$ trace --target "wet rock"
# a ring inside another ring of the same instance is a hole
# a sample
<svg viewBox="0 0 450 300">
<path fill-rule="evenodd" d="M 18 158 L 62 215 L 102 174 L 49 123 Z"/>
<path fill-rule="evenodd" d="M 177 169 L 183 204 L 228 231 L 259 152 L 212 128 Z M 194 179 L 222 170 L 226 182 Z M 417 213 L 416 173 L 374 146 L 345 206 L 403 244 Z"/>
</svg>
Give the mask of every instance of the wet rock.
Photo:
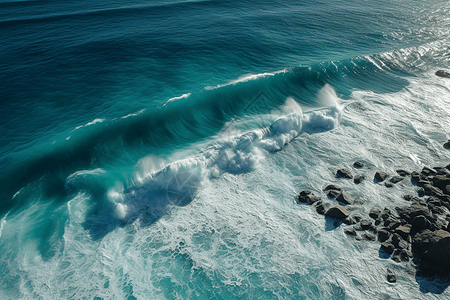
<svg viewBox="0 0 450 300">
<path fill-rule="evenodd" d="M 393 186 L 393 184 L 391 183 L 386 182 L 385 185 L 387 188 L 392 188 Z"/>
<path fill-rule="evenodd" d="M 450 140 L 448 141 L 447 142 L 443 144 L 443 147 L 446 149 L 450 149 Z"/>
<path fill-rule="evenodd" d="M 424 184 L 423 187 L 425 195 L 429 195 L 433 196 L 442 197 L 444 196 L 444 194 L 441 189 L 437 188 L 438 187 L 433 186 L 430 184 Z"/>
<path fill-rule="evenodd" d="M 413 233 L 422 231 L 426 229 L 431 229 L 431 224 L 429 220 L 424 216 L 422 215 L 418 215 L 420 216 L 416 216 L 411 222 L 412 226 L 412 231 Z"/>
<path fill-rule="evenodd" d="M 353 166 L 355 168 L 359 169 L 364 167 L 364 164 L 361 162 L 358 161 L 354 163 Z"/>
<path fill-rule="evenodd" d="M 427 180 L 419 179 L 419 181 L 417 183 L 418 185 L 423 187 L 425 185 L 431 185 L 431 182 Z"/>
<path fill-rule="evenodd" d="M 404 200 L 409 201 L 419 200 L 420 199 L 411 195 L 404 195 L 403 198 Z"/>
<path fill-rule="evenodd" d="M 317 201 L 315 205 L 316 212 L 319 214 L 324 215 L 325 213 L 325 208 L 322 201 Z"/>
<path fill-rule="evenodd" d="M 412 226 L 409 224 L 405 225 L 402 225 L 396 228 L 394 232 L 400 236 L 405 240 L 407 241 L 409 238 L 409 234 L 410 236 Z"/>
<path fill-rule="evenodd" d="M 409 245 L 408 244 L 399 234 L 395 233 L 394 233 L 392 237 L 392 242 L 391 242 L 394 247 L 398 249 L 408 249 Z"/>
<path fill-rule="evenodd" d="M 327 211 L 326 211 L 325 215 L 332 218 L 340 219 L 344 219 L 348 217 L 349 215 L 348 211 L 343 207 L 344 206 L 338 205 L 331 208 Z"/>
<path fill-rule="evenodd" d="M 388 242 L 385 242 L 381 243 L 381 249 L 383 249 L 386 253 L 391 254 L 393 253 L 395 249 L 394 245 Z"/>
<path fill-rule="evenodd" d="M 432 215 L 428 208 L 426 206 L 422 205 L 414 204 L 414 202 L 411 206 L 399 208 L 396 208 L 398 214 L 399 214 L 400 218 L 405 219 L 408 223 L 412 220 L 417 216 L 421 215 L 425 217 L 430 220 L 432 219 Z"/>
<path fill-rule="evenodd" d="M 353 225 L 357 223 L 357 221 L 355 221 L 353 217 L 349 217 L 343 220 L 343 222 L 344 224 L 349 225 Z"/>
<path fill-rule="evenodd" d="M 387 271 L 387 277 L 386 277 L 388 282 L 391 283 L 395 283 L 397 281 L 396 278 L 396 277 L 393 271 L 388 268 Z"/>
<path fill-rule="evenodd" d="M 400 169 L 401 170 L 396 170 L 397 174 L 403 177 L 409 176 L 411 173 L 407 171 Z"/>
<path fill-rule="evenodd" d="M 392 212 L 387 208 L 385 208 L 382 213 L 381 216 L 382 219 L 385 220 L 389 218 L 394 218 L 394 216 Z"/>
<path fill-rule="evenodd" d="M 449 78 L 450 78 L 450 73 L 447 72 L 443 70 L 439 70 L 437 71 L 436 71 L 435 75 L 440 77 Z"/>
<path fill-rule="evenodd" d="M 391 231 L 395 230 L 397 227 L 401 226 L 401 221 L 397 219 L 391 218 L 387 218 L 389 219 L 384 220 L 384 226 L 385 226 Z"/>
<path fill-rule="evenodd" d="M 369 216 L 374 219 L 378 219 L 381 215 L 381 210 L 378 208 L 372 208 L 369 213 Z"/>
<path fill-rule="evenodd" d="M 450 175 L 450 171 L 448 170 L 444 167 L 435 167 L 433 168 L 437 173 L 437 175 Z"/>
<path fill-rule="evenodd" d="M 342 203 L 347 204 L 351 204 L 353 203 L 353 199 L 345 192 L 341 192 L 337 197 L 336 200 Z"/>
<path fill-rule="evenodd" d="M 429 275 L 435 275 L 445 276 L 450 274 L 450 232 L 442 230 L 431 231 L 429 230 L 423 230 L 415 235 L 413 241 L 413 251 L 421 260 L 420 266 L 422 271 Z"/>
<path fill-rule="evenodd" d="M 400 176 L 399 176 L 395 176 L 391 178 L 390 181 L 391 183 L 395 184 L 403 180 L 405 178 Z"/>
<path fill-rule="evenodd" d="M 328 197 L 331 198 L 335 198 L 337 197 L 342 193 L 338 190 L 329 190 L 327 194 Z"/>
<path fill-rule="evenodd" d="M 376 228 L 371 221 L 366 219 L 362 219 L 359 224 L 359 225 L 362 231 L 363 230 L 370 230 L 374 231 Z"/>
<path fill-rule="evenodd" d="M 391 233 L 385 229 L 382 229 L 378 231 L 378 239 L 380 242 L 384 242 L 388 240 L 391 236 Z"/>
<path fill-rule="evenodd" d="M 351 236 L 355 236 L 357 235 L 356 231 L 352 228 L 347 228 L 349 229 L 344 229 L 344 233 Z"/>
<path fill-rule="evenodd" d="M 340 169 L 337 171 L 337 175 L 340 177 L 345 178 L 352 179 L 353 177 L 350 171 L 349 171 L 345 169 Z"/>
<path fill-rule="evenodd" d="M 338 187 L 332 184 L 331 184 L 327 186 L 323 189 L 324 192 L 332 190 L 341 191 L 341 188 Z"/>
<path fill-rule="evenodd" d="M 423 170 L 422 168 L 421 174 L 425 175 L 426 176 L 431 176 L 436 174 L 436 171 L 432 169 L 427 167 L 423 167 Z"/>
<path fill-rule="evenodd" d="M 369 233 L 365 233 L 361 236 L 365 239 L 371 241 L 375 241 L 376 239 L 375 235 Z"/>
<path fill-rule="evenodd" d="M 448 184 L 449 186 L 450 184 L 450 178 L 445 175 L 437 175 L 433 177 L 433 183 L 432 181 L 433 186 L 438 188 L 442 190 L 444 190 Z"/>
<path fill-rule="evenodd" d="M 420 180 L 420 174 L 417 172 L 415 171 L 411 173 L 411 178 L 417 182 Z"/>
<path fill-rule="evenodd" d="M 375 180 L 376 179 L 381 182 L 387 179 L 390 176 L 386 173 L 382 172 L 376 172 L 375 176 Z"/>
<path fill-rule="evenodd" d="M 311 191 L 307 190 L 303 190 L 305 191 L 300 192 L 298 198 L 297 197 L 298 202 L 312 204 L 320 200 L 320 198 L 314 195 Z"/>
<path fill-rule="evenodd" d="M 356 175 L 354 178 L 354 183 L 356 184 L 360 184 L 365 178 L 365 176 L 363 175 Z"/>
</svg>

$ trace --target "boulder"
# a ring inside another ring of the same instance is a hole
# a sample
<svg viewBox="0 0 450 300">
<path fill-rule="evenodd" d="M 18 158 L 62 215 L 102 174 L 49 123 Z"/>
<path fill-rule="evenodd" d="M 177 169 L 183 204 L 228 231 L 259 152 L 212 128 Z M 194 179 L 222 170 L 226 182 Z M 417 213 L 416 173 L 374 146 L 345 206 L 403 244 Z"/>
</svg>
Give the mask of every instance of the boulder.
<svg viewBox="0 0 450 300">
<path fill-rule="evenodd" d="M 327 194 L 327 196 L 331 198 L 335 198 L 339 196 L 341 193 L 340 191 L 336 190 L 329 190 Z"/>
<path fill-rule="evenodd" d="M 372 208 L 369 213 L 369 216 L 374 219 L 378 219 L 379 218 L 381 214 L 381 210 L 378 208 Z"/>
<path fill-rule="evenodd" d="M 396 281 L 396 277 L 393 271 L 388 268 L 387 271 L 387 277 L 386 277 L 388 282 L 391 283 L 395 283 Z"/>
<path fill-rule="evenodd" d="M 365 178 L 365 176 L 363 175 L 356 175 L 354 178 L 354 183 L 356 184 L 360 184 Z"/>
<path fill-rule="evenodd" d="M 384 242 L 388 240 L 391 236 L 391 233 L 385 229 L 382 229 L 378 231 L 378 239 L 380 242 Z"/>
<path fill-rule="evenodd" d="M 344 233 L 351 236 L 355 236 L 357 235 L 356 231 L 352 228 L 347 228 L 349 229 L 344 229 Z"/>
<path fill-rule="evenodd" d="M 389 218 L 394 218 L 394 216 L 392 212 L 387 208 L 385 208 L 382 213 L 381 216 L 382 219 L 385 220 Z"/>
<path fill-rule="evenodd" d="M 403 198 L 404 200 L 409 201 L 420 200 L 420 199 L 411 195 L 404 195 Z"/>
<path fill-rule="evenodd" d="M 331 190 L 341 191 L 341 188 L 337 187 L 334 185 L 331 184 L 327 186 L 322 190 L 325 192 Z"/>
<path fill-rule="evenodd" d="M 339 205 L 338 205 L 336 206 L 335 206 L 326 211 L 325 216 L 338 219 L 344 219 L 348 217 L 349 215 L 348 211 L 343 206 Z"/>
<path fill-rule="evenodd" d="M 362 237 L 367 240 L 371 241 L 375 241 L 376 239 L 375 235 L 371 234 L 366 232 L 366 233 L 363 234 Z"/>
<path fill-rule="evenodd" d="M 442 230 L 433 231 L 427 230 L 423 230 L 415 235 L 413 241 L 413 253 L 420 258 L 421 262 L 420 266 L 422 271 L 429 275 L 435 275 L 446 276 L 450 274 L 450 232 Z"/>
<path fill-rule="evenodd" d="M 450 149 L 450 140 L 448 141 L 447 142 L 443 144 L 443 147 L 446 149 Z"/>
<path fill-rule="evenodd" d="M 421 174 L 426 175 L 424 176 L 429 176 L 436 175 L 436 171 L 432 169 L 427 167 L 423 167 L 422 172 L 421 170 Z"/>
<path fill-rule="evenodd" d="M 437 175 L 433 177 L 433 181 L 432 182 L 433 186 L 438 188 L 442 190 L 444 190 L 448 184 L 449 186 L 450 184 L 450 178 L 449 178 L 445 175 Z"/>
<path fill-rule="evenodd" d="M 355 218 L 349 217 L 343 220 L 343 222 L 344 224 L 349 225 L 353 225 L 357 223 L 354 219 Z"/>
<path fill-rule="evenodd" d="M 420 174 L 417 172 L 415 171 L 410 174 L 412 179 L 416 181 L 417 183 L 420 179 Z"/>
<path fill-rule="evenodd" d="M 315 204 L 315 208 L 317 213 L 323 215 L 325 214 L 325 208 L 322 201 L 317 201 Z"/>
<path fill-rule="evenodd" d="M 349 171 L 345 169 L 340 169 L 337 171 L 337 175 L 340 177 L 345 178 L 352 179 L 353 177 L 350 171 Z"/>
<path fill-rule="evenodd" d="M 389 254 L 392 254 L 393 253 L 395 249 L 394 245 L 390 244 L 392 243 L 387 242 L 383 242 L 382 244 L 381 242 L 381 249 L 382 249 Z"/>
<path fill-rule="evenodd" d="M 437 71 L 436 71 L 435 75 L 440 77 L 449 78 L 450 78 L 450 73 L 447 72 L 443 70 L 439 70 Z"/>
<path fill-rule="evenodd" d="M 359 225 L 360 225 L 361 230 L 374 230 L 375 228 L 375 227 L 371 221 L 366 219 L 363 219 L 361 220 Z"/>
<path fill-rule="evenodd" d="M 393 186 L 393 184 L 388 182 L 386 182 L 385 185 L 387 188 L 392 188 Z"/>
<path fill-rule="evenodd" d="M 376 172 L 375 176 L 375 180 L 376 179 L 381 182 L 388 178 L 390 176 L 386 173 L 382 172 Z"/>
<path fill-rule="evenodd" d="M 354 163 L 353 166 L 355 168 L 359 169 L 364 167 L 364 164 L 361 162 L 358 161 Z"/>
<path fill-rule="evenodd" d="M 396 228 L 394 232 L 400 236 L 405 240 L 407 241 L 409 238 L 409 234 L 410 236 L 412 226 L 408 224 L 406 225 L 402 225 Z"/>
<path fill-rule="evenodd" d="M 409 176 L 411 173 L 407 171 L 400 169 L 401 170 L 396 170 L 397 174 L 403 177 Z"/>
<path fill-rule="evenodd" d="M 394 233 L 392 237 L 392 246 L 393 244 L 396 249 L 406 249 L 408 248 L 408 244 L 399 234 L 395 233 Z"/>
<path fill-rule="evenodd" d="M 300 191 L 298 198 L 297 197 L 298 202 L 312 204 L 320 200 L 320 198 L 314 195 L 311 191 L 306 190 L 301 192 Z"/>
<path fill-rule="evenodd" d="M 403 180 L 405 178 L 400 176 L 399 176 L 395 176 L 391 178 L 390 181 L 391 183 L 395 184 Z"/>
<path fill-rule="evenodd" d="M 397 207 L 396 210 L 400 217 L 400 218 L 405 219 L 408 223 L 412 220 L 417 216 L 421 215 L 425 217 L 429 220 L 433 219 L 432 218 L 432 214 L 426 206 L 413 203 L 411 206 L 403 207 L 401 208 Z"/>
<path fill-rule="evenodd" d="M 436 187 L 431 185 L 432 184 L 424 184 L 423 187 L 425 195 L 437 196 L 438 197 L 444 196 L 444 194 L 442 190 Z"/>
<path fill-rule="evenodd" d="M 353 203 L 353 199 L 346 193 L 345 192 L 341 192 L 337 197 L 336 200 L 342 203 L 347 204 L 351 204 Z"/>
</svg>

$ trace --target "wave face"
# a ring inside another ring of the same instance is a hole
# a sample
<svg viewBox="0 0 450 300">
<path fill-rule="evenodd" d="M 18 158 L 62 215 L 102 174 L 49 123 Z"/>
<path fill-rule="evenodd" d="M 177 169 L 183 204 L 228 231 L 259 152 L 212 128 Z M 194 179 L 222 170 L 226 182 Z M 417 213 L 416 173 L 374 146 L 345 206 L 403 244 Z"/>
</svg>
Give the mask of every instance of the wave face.
<svg viewBox="0 0 450 300">
<path fill-rule="evenodd" d="M 0 57 L 0 299 L 225 299 L 248 298 L 279 299 L 401 299 L 450 297 L 446 284 L 413 276 L 411 266 L 380 258 L 378 244 L 346 238 L 342 226 L 335 228 L 308 207 L 294 203 L 298 190 L 311 189 L 325 198 L 321 188 L 331 183 L 341 186 L 364 204 L 353 208 L 354 213 L 367 213 L 372 207 L 391 208 L 407 204 L 401 197 L 416 188 L 408 181 L 388 190 L 367 180 L 358 186 L 335 178 L 335 170 L 362 160 L 369 173 L 378 169 L 392 174 L 398 169 L 418 170 L 424 166 L 447 165 L 450 155 L 441 145 L 450 138 L 450 81 L 434 76 L 436 69 L 449 69 L 450 14 L 445 1 L 432 1 L 422 6 L 413 1 L 360 1 L 356 3 L 329 1 L 292 3 L 284 1 L 151 1 L 66 2 L 56 1 L 0 1 Z M 394 287 L 385 281 L 386 267 L 395 270 L 399 282 Z"/>
</svg>

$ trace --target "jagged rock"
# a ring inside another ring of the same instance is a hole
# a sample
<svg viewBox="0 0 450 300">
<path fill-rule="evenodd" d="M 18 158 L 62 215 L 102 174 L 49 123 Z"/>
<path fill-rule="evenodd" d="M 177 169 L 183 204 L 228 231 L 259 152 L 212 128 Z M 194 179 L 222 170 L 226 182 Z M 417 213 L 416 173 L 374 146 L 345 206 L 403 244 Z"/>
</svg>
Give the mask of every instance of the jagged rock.
<svg viewBox="0 0 450 300">
<path fill-rule="evenodd" d="M 348 217 L 349 215 L 348 211 L 343 207 L 344 206 L 338 205 L 331 208 L 327 211 L 326 210 L 325 216 L 326 216 L 338 219 L 344 219 Z"/>
<path fill-rule="evenodd" d="M 388 253 L 388 254 L 392 254 L 393 253 L 395 249 L 394 245 L 388 242 L 384 242 L 382 243 L 381 244 L 381 249 L 382 249 Z"/>
<path fill-rule="evenodd" d="M 386 277 L 388 282 L 391 283 L 395 283 L 396 281 L 396 277 L 393 271 L 388 268 L 387 271 L 387 277 Z"/>
<path fill-rule="evenodd" d="M 429 275 L 435 275 L 445 276 L 450 274 L 450 232 L 442 230 L 432 231 L 427 229 L 420 232 L 415 235 L 413 241 L 413 253 L 422 260 L 420 266 L 422 271 Z"/>
<path fill-rule="evenodd" d="M 363 175 L 356 175 L 354 178 L 354 183 L 356 184 L 360 184 L 365 178 L 365 176 Z"/>
<path fill-rule="evenodd" d="M 391 178 L 390 181 L 391 182 L 394 184 L 395 184 L 403 180 L 405 178 L 400 176 L 399 176 L 395 176 Z"/>
<path fill-rule="evenodd" d="M 336 185 L 331 184 L 327 186 L 322 190 L 325 192 L 331 190 L 341 191 L 341 188 L 334 186 Z"/>
<path fill-rule="evenodd" d="M 371 241 L 375 241 L 376 239 L 376 238 L 373 234 L 367 233 L 365 233 L 361 236 L 367 240 Z"/>
<path fill-rule="evenodd" d="M 369 213 L 369 216 L 374 219 L 378 219 L 379 218 L 381 214 L 381 210 L 378 208 L 372 208 Z"/>
<path fill-rule="evenodd" d="M 343 178 L 345 178 L 352 179 L 353 177 L 350 171 L 349 171 L 345 169 L 340 169 L 337 171 L 337 175 Z"/>
<path fill-rule="evenodd" d="M 395 248 L 400 249 L 406 249 L 408 248 L 408 244 L 399 234 L 395 233 L 394 233 L 392 237 L 392 242 L 391 242 L 394 246 Z"/>
<path fill-rule="evenodd" d="M 426 218 L 430 220 L 432 219 L 432 215 L 428 208 L 426 206 L 413 203 L 411 206 L 399 208 L 396 208 L 398 214 L 399 214 L 400 218 L 404 219 L 408 222 L 413 219 L 417 216 L 421 215 L 426 217 Z"/>
<path fill-rule="evenodd" d="M 315 205 L 316 212 L 319 214 L 324 215 L 325 213 L 325 208 L 322 201 L 317 201 Z"/>
<path fill-rule="evenodd" d="M 382 219 L 385 220 L 389 218 L 394 218 L 394 216 L 392 212 L 387 208 L 385 208 L 382 213 L 381 216 Z"/>
<path fill-rule="evenodd" d="M 415 171 L 411 173 L 411 177 L 414 181 L 418 182 L 420 179 L 420 174 L 417 172 Z"/>
<path fill-rule="evenodd" d="M 314 195 L 311 191 L 306 190 L 301 192 L 300 192 L 298 197 L 298 201 L 304 203 L 312 204 L 320 200 L 320 198 Z"/>
<path fill-rule="evenodd" d="M 436 171 L 437 175 L 446 175 L 444 176 L 450 175 L 450 171 L 448 170 L 444 167 L 434 167 L 432 168 Z"/>
<path fill-rule="evenodd" d="M 351 204 L 353 203 L 353 199 L 346 193 L 344 192 L 342 192 L 337 196 L 336 200 L 345 204 Z"/>
<path fill-rule="evenodd" d="M 446 166 L 446 169 L 450 170 L 450 164 Z M 450 140 L 449 141 L 450 143 Z"/>
<path fill-rule="evenodd" d="M 403 177 L 409 176 L 411 173 L 407 171 L 403 170 L 399 169 L 401 170 L 396 170 L 397 174 Z"/>
<path fill-rule="evenodd" d="M 412 226 L 412 231 L 415 232 L 419 232 L 426 229 L 431 229 L 431 224 L 429 220 L 424 216 L 422 215 L 418 215 L 420 216 L 416 216 L 411 222 Z"/>
<path fill-rule="evenodd" d="M 359 224 L 362 231 L 363 230 L 370 230 L 375 231 L 376 228 L 371 221 L 366 219 L 362 219 Z"/>
<path fill-rule="evenodd" d="M 358 161 L 354 163 L 353 166 L 355 168 L 359 169 L 364 167 L 364 164 L 361 162 Z"/>
<path fill-rule="evenodd" d="M 442 197 L 444 196 L 444 194 L 441 189 L 437 188 L 438 187 L 433 186 L 430 184 L 424 184 L 423 187 L 425 195 L 429 195 L 433 196 Z"/>
<path fill-rule="evenodd" d="M 450 78 L 450 73 L 447 72 L 443 70 L 439 70 L 437 71 L 436 71 L 435 75 L 440 77 L 449 78 Z"/>
<path fill-rule="evenodd" d="M 350 229 L 344 229 L 344 233 L 351 236 L 355 236 L 357 235 L 356 231 L 352 228 L 348 228 Z"/>
<path fill-rule="evenodd" d="M 431 182 L 427 180 L 420 179 L 417 183 L 418 185 L 423 187 L 425 185 L 431 185 Z"/>
<path fill-rule="evenodd" d="M 393 184 L 391 183 L 386 182 L 385 185 L 387 188 L 392 188 L 393 186 Z"/>
<path fill-rule="evenodd" d="M 403 198 L 404 200 L 409 201 L 420 200 L 420 199 L 411 195 L 404 195 Z"/>
<path fill-rule="evenodd" d="M 391 218 L 387 218 L 389 219 L 384 220 L 384 226 L 386 226 L 389 230 L 393 231 L 394 230 L 398 227 L 401 226 L 401 221 L 397 219 Z"/>
<path fill-rule="evenodd" d="M 449 186 L 450 184 L 450 178 L 449 178 L 445 175 L 437 175 L 433 177 L 433 186 L 438 188 L 442 190 L 444 190 L 448 184 Z"/>
<path fill-rule="evenodd" d="M 349 217 L 343 220 L 343 222 L 344 224 L 349 225 L 353 225 L 357 223 L 352 217 Z"/>
<path fill-rule="evenodd" d="M 381 182 L 388 178 L 389 176 L 389 175 L 383 172 L 376 172 L 375 176 L 375 180 L 376 179 Z"/>
<path fill-rule="evenodd" d="M 436 174 L 436 171 L 432 169 L 427 167 L 423 167 L 423 170 L 422 168 L 421 174 L 425 175 L 426 176 L 431 176 Z"/>
<path fill-rule="evenodd" d="M 391 233 L 385 229 L 382 229 L 378 231 L 378 239 L 380 242 L 384 242 L 388 240 L 391 236 Z"/>
<path fill-rule="evenodd" d="M 327 196 L 331 198 L 335 198 L 341 194 L 342 193 L 338 190 L 329 190 L 327 194 Z"/>
<path fill-rule="evenodd" d="M 447 142 L 443 144 L 443 147 L 446 149 L 450 149 L 450 140 L 448 141 Z"/>
<path fill-rule="evenodd" d="M 402 225 L 396 228 L 394 232 L 399 235 L 405 240 L 408 240 L 410 235 L 412 226 L 409 224 L 405 225 Z"/>
</svg>

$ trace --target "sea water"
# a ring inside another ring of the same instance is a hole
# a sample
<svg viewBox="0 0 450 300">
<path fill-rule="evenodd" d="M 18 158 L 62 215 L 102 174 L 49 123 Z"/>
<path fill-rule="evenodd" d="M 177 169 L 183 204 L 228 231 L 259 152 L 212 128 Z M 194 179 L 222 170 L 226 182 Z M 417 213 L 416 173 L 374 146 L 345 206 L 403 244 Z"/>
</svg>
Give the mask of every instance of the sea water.
<svg viewBox="0 0 450 300">
<path fill-rule="evenodd" d="M 450 161 L 450 152 L 441 146 L 450 138 L 450 80 L 433 75 L 438 69 L 450 69 L 450 7 L 446 1 L 166 1 L 0 1 L 0 299 L 447 299 L 450 295 L 448 284 L 416 276 L 411 263 L 397 263 L 380 255 L 378 242 L 358 241 L 343 234 L 345 225 L 337 226 L 307 206 L 295 202 L 298 192 L 308 188 L 332 205 L 322 190 L 327 184 L 339 185 L 357 200 L 347 210 L 363 216 L 373 207 L 388 208 L 409 204 L 401 197 L 418 189 L 407 179 L 390 189 L 372 180 L 375 170 L 395 174 L 396 169 L 418 170 L 425 166 L 446 166 Z M 335 177 L 336 170 L 343 167 L 367 177 L 360 185 Z M 397 274 L 397 284 L 386 282 L 387 267 Z M 366 164 L 362 171 L 351 168 L 356 160 Z"/>
</svg>

